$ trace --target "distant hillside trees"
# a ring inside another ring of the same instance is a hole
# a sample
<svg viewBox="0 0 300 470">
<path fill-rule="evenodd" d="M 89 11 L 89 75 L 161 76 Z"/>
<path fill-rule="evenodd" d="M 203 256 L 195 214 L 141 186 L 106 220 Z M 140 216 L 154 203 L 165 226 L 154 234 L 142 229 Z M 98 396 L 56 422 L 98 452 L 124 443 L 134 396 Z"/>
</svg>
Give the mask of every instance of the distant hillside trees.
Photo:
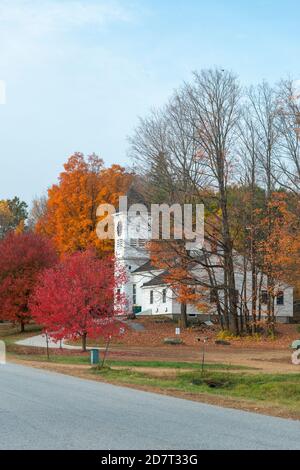
<svg viewBox="0 0 300 470">
<path fill-rule="evenodd" d="M 25 226 L 25 222 L 28 216 L 28 209 L 27 204 L 23 201 L 21 201 L 17 196 L 12 199 L 4 199 L 0 200 L 0 238 L 2 238 L 9 232 L 13 230 L 20 229 L 22 230 Z"/>
</svg>

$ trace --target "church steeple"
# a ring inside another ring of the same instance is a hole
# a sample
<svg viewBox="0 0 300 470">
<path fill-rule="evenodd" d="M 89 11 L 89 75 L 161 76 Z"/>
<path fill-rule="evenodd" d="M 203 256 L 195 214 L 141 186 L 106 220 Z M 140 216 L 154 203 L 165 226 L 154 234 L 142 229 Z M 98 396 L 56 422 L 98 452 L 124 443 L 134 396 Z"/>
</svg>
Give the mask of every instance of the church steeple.
<svg viewBox="0 0 300 470">
<path fill-rule="evenodd" d="M 140 234 L 136 233 L 138 229 L 136 225 L 136 221 L 129 217 L 126 212 L 119 212 L 114 215 L 115 246 L 115 258 L 126 265 L 130 266 L 130 270 L 139 267 L 149 259 L 149 254 L 146 246 L 149 236 L 143 232 L 146 230 L 142 228 Z"/>
<path fill-rule="evenodd" d="M 136 221 L 132 220 L 125 211 L 114 214 L 115 252 L 115 259 L 117 264 L 124 269 L 127 279 L 122 289 L 123 293 L 126 295 L 127 301 L 127 309 L 128 313 L 132 312 L 134 292 L 133 293 L 135 287 L 132 281 L 132 272 L 147 262 L 149 258 L 149 254 L 146 245 L 145 235 L 143 238 L 138 238 L 135 233 L 136 227 Z M 142 232 L 140 236 L 144 236 Z"/>
</svg>

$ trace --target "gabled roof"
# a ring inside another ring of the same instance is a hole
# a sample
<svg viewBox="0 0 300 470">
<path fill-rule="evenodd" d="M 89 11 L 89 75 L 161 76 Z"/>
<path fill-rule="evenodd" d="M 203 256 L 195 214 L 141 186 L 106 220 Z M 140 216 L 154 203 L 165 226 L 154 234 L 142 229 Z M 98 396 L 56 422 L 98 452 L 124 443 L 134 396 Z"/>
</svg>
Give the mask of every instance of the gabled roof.
<svg viewBox="0 0 300 470">
<path fill-rule="evenodd" d="M 159 268 L 158 268 L 153 265 L 151 260 L 148 260 L 148 261 L 133 271 L 132 270 L 132 274 L 143 272 L 147 272 L 161 269 Z"/>
<path fill-rule="evenodd" d="M 153 286 L 166 285 L 165 277 L 167 274 L 167 272 L 165 270 L 164 272 L 154 277 L 149 281 L 143 284 L 142 287 L 149 287 Z"/>
</svg>

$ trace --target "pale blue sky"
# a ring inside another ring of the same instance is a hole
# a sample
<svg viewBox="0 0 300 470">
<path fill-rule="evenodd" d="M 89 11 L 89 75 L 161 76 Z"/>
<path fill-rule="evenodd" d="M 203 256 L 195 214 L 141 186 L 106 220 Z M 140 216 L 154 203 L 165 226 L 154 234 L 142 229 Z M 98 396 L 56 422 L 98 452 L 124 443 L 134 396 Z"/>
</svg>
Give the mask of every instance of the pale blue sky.
<svg viewBox="0 0 300 470">
<path fill-rule="evenodd" d="M 97 152 L 108 163 L 126 163 L 127 137 L 136 126 L 138 115 L 145 115 L 150 108 L 164 103 L 174 88 L 190 78 L 192 70 L 216 65 L 231 69 L 240 76 L 243 85 L 265 79 L 275 82 L 282 76 L 290 75 L 300 80 L 300 0 L 49 0 L 0 0 L 0 79 L 6 81 L 7 103 L 0 106 L 1 137 L 0 142 L 1 167 L 0 178 L 0 199 L 17 195 L 28 201 L 45 190 L 54 182 L 68 156 L 77 150 L 86 153 Z"/>
</svg>

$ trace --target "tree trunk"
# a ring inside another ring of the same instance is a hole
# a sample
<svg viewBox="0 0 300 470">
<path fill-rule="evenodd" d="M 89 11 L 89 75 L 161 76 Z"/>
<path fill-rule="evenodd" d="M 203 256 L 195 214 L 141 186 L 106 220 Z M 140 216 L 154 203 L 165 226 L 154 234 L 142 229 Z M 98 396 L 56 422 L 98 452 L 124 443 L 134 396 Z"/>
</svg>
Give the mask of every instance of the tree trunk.
<svg viewBox="0 0 300 470">
<path fill-rule="evenodd" d="M 86 345 L 87 347 L 87 333 L 84 333 L 82 336 L 82 352 L 86 352 L 87 350 Z"/>
<path fill-rule="evenodd" d="M 183 328 L 187 328 L 188 326 L 187 309 L 187 304 L 183 303 L 181 303 L 180 308 L 181 306 L 180 322 L 180 326 Z"/>
<path fill-rule="evenodd" d="M 252 331 L 253 335 L 256 331 L 257 313 L 257 271 L 252 249 L 251 248 L 252 254 L 251 252 L 252 262 L 252 271 L 251 275 L 252 279 L 252 296 L 251 294 L 252 300 L 251 314 L 252 318 Z M 252 243 L 253 245 L 253 240 Z"/>
<path fill-rule="evenodd" d="M 243 282 L 241 294 L 241 306 L 242 306 L 240 315 L 241 319 L 240 324 L 240 331 L 243 332 L 245 331 L 249 332 L 249 316 L 247 302 L 247 261 L 246 256 L 244 256 L 243 269 Z M 243 251 L 246 252 L 246 250 Z"/>
<path fill-rule="evenodd" d="M 222 183 L 221 185 L 220 192 L 220 207 L 221 205 L 223 224 L 222 231 L 224 251 L 224 279 L 227 278 L 227 284 L 225 287 L 225 293 L 227 290 L 228 296 L 228 307 L 229 327 L 229 331 L 235 335 L 239 335 L 239 328 L 237 310 L 237 303 L 235 285 L 235 277 L 233 260 L 233 256 L 232 241 L 230 236 L 229 221 L 227 209 L 227 198 L 225 189 Z"/>
<path fill-rule="evenodd" d="M 219 299 L 218 297 L 217 304 L 217 309 L 219 321 L 221 328 L 224 332 L 225 329 L 224 318 L 224 312 L 222 310 Z"/>
<path fill-rule="evenodd" d="M 268 279 L 268 288 L 271 292 L 268 295 L 268 321 L 270 330 L 273 335 L 275 334 L 275 317 L 274 288 L 274 283 L 273 279 Z"/>
<path fill-rule="evenodd" d="M 224 316 L 226 328 L 229 332 L 229 308 L 228 293 L 227 284 L 228 286 L 227 279 L 227 273 L 225 269 L 224 270 L 224 287 L 225 285 L 224 292 Z"/>
<path fill-rule="evenodd" d="M 258 320 L 260 323 L 262 316 L 262 311 L 261 296 L 262 288 L 263 278 L 263 274 L 261 274 L 260 279 L 258 290 Z"/>
<path fill-rule="evenodd" d="M 251 218 L 250 249 L 251 271 L 251 287 L 252 291 L 251 293 L 252 303 L 251 307 L 252 325 L 252 334 L 256 333 L 257 327 L 257 275 L 256 258 L 255 235 L 255 218 L 254 214 L 255 206 L 254 202 L 255 196 L 255 189 L 254 184 L 255 178 L 253 174 L 252 178 L 251 201 Z"/>
<path fill-rule="evenodd" d="M 270 329 L 273 335 L 275 332 L 275 322 L 274 301 L 274 281 L 273 277 L 268 275 L 267 282 L 268 297 L 267 308 L 268 319 L 267 319 L 269 326 Z"/>
<path fill-rule="evenodd" d="M 25 323 L 22 321 L 21 320 L 20 326 L 21 330 L 20 328 L 21 333 L 24 333 L 25 331 Z"/>
</svg>

